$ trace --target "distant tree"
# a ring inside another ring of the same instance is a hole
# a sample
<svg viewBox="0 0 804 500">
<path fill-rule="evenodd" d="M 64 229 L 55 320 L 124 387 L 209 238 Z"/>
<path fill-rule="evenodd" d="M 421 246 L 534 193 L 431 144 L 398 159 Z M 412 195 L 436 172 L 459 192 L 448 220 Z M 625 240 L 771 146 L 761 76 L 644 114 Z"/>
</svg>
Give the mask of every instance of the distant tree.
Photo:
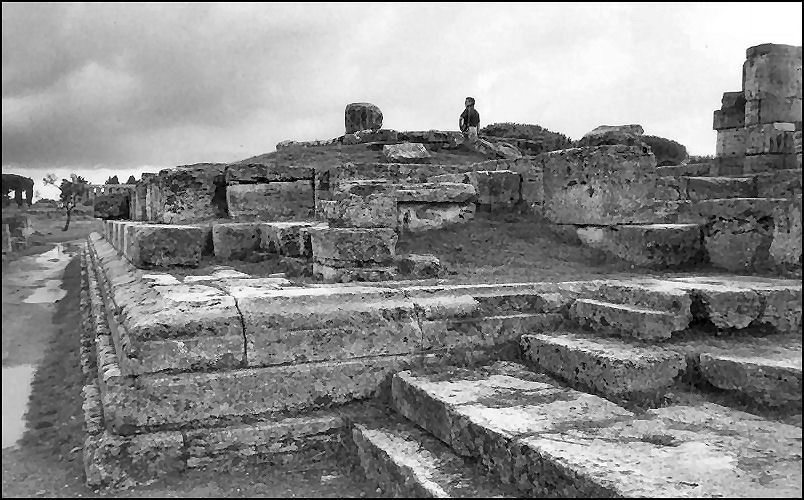
<svg viewBox="0 0 804 500">
<path fill-rule="evenodd" d="M 552 151 L 571 147 L 571 140 L 563 134 L 551 131 L 535 124 L 523 124 L 508 122 L 501 123 L 493 123 L 482 128 L 479 133 L 483 135 L 496 137 L 525 139 L 541 143 L 543 152 Z"/>
<path fill-rule="evenodd" d="M 117 176 L 115 175 L 116 176 L 109 177 L 105 182 L 105 184 L 120 184 Z"/>
<path fill-rule="evenodd" d="M 674 165 L 680 164 L 689 157 L 685 146 L 673 140 L 651 135 L 643 135 L 641 138 L 643 142 L 650 146 L 657 162 L 657 166 Z"/>
<path fill-rule="evenodd" d="M 136 180 L 134 176 L 132 175 L 130 175 L 126 183 L 127 184 L 136 184 Z"/>
<path fill-rule="evenodd" d="M 86 186 L 90 183 L 81 176 L 72 173 L 69 180 L 62 179 L 61 184 L 57 186 L 60 191 L 60 197 L 59 201 L 61 206 L 66 212 L 66 223 L 62 230 L 67 232 L 71 219 L 71 214 L 77 203 L 82 197 L 86 190 Z M 43 180 L 45 185 L 51 184 L 56 186 L 57 177 L 50 172 Z"/>
</svg>

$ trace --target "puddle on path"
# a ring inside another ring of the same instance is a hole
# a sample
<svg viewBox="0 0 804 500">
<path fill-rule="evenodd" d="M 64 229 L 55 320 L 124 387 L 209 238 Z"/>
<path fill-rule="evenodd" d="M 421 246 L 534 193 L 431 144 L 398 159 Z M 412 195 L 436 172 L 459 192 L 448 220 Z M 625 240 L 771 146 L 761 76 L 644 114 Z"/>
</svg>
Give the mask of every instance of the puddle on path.
<svg viewBox="0 0 804 500">
<path fill-rule="evenodd" d="M 2 449 L 13 446 L 22 436 L 26 426 L 24 418 L 31 390 L 31 385 L 36 367 L 30 364 L 25 364 L 12 367 L 2 367 Z"/>
<path fill-rule="evenodd" d="M 54 303 L 62 298 L 66 295 L 66 291 L 60 287 L 62 280 L 47 280 L 44 287 L 36 288 L 31 295 L 23 300 L 24 303 Z"/>
</svg>

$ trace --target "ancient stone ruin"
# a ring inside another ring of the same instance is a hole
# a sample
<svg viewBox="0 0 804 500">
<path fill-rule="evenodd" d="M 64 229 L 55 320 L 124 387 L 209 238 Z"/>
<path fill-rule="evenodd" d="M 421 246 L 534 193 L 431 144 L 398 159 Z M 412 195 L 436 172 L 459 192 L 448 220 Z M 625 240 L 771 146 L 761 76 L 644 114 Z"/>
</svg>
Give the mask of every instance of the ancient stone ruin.
<svg viewBox="0 0 804 500">
<path fill-rule="evenodd" d="M 279 143 L 275 153 L 230 164 L 194 164 L 147 174 L 131 189 L 129 220 L 106 220 L 102 235 L 91 234 L 82 253 L 84 409 L 87 437 L 83 453 L 88 483 L 122 488 L 199 467 L 227 470 L 245 463 L 273 463 L 289 456 L 308 461 L 327 453 L 352 453 L 384 494 L 402 496 L 801 496 L 801 348 L 802 294 L 801 273 L 801 47 L 766 45 L 748 48 L 744 87 L 745 118 L 732 116 L 740 98 L 730 96 L 715 117 L 719 156 L 713 163 L 658 166 L 639 126 L 600 128 L 580 147 L 510 158 L 471 156 L 464 163 L 439 163 L 438 151 L 458 151 L 464 139 L 459 132 L 382 130 L 382 113 L 367 103 L 347 107 L 345 135 L 333 140 Z M 501 221 L 515 210 L 532 214 L 557 234 L 636 264 L 663 270 L 663 275 L 584 281 L 489 284 L 415 280 L 440 275 L 437 255 L 397 255 L 399 237 L 470 222 L 480 210 Z M 255 275 L 222 265 L 239 259 L 258 263 L 278 256 L 308 265 L 316 281 L 295 281 L 284 274 Z M 753 147 L 738 161 L 719 130 L 740 129 Z M 799 427 L 765 416 L 767 410 L 797 414 Z M 798 121 L 780 105 L 799 98 Z M 343 161 L 347 153 L 363 159 L 372 151 L 380 161 Z M 699 273 L 703 265 L 719 267 L 718 275 Z M 695 397 L 680 396 L 687 386 L 695 387 Z"/>
</svg>

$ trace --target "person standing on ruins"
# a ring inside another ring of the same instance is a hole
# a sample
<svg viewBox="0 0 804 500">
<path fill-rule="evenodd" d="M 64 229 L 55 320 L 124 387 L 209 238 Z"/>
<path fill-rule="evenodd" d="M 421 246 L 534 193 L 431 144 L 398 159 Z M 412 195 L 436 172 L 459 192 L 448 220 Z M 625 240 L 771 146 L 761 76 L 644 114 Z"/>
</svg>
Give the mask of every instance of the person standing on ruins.
<svg viewBox="0 0 804 500">
<path fill-rule="evenodd" d="M 471 97 L 467 97 L 465 100 L 465 109 L 460 116 L 459 121 L 459 126 L 460 130 L 468 140 L 471 145 L 478 141 L 479 117 L 479 113 L 474 109 L 475 99 Z"/>
</svg>

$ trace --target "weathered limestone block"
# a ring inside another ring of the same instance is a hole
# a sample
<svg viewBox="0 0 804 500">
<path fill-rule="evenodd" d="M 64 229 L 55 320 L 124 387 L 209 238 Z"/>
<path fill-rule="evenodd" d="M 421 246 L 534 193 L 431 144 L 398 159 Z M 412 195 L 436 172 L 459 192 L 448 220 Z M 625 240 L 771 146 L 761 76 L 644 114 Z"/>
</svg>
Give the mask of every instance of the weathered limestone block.
<svg viewBox="0 0 804 500">
<path fill-rule="evenodd" d="M 158 175 L 149 180 L 146 196 L 149 211 L 148 220 L 154 222 L 169 223 L 173 224 L 204 221 L 218 217 L 220 213 L 215 196 L 216 188 L 215 179 L 223 174 L 225 164 L 203 163 L 161 170 Z"/>
<path fill-rule="evenodd" d="M 545 198 L 544 209 L 545 217 L 552 222 L 562 224 L 604 224 L 661 222 L 650 202 L 655 196 L 657 179 L 655 159 L 652 153 L 644 153 L 642 148 L 615 145 L 590 148 L 576 148 L 551 152 L 539 157 L 543 165 L 544 193 Z"/>
<path fill-rule="evenodd" d="M 743 66 L 743 86 L 745 94 L 747 100 L 762 99 L 769 95 L 781 98 L 802 98 L 802 47 L 777 44 L 763 44 L 755 47 L 750 47 L 746 52 L 746 60 Z"/>
<path fill-rule="evenodd" d="M 348 133 L 343 136 L 342 141 L 342 145 L 351 145 L 371 143 L 396 143 L 398 140 L 398 135 L 397 131 L 388 129 L 382 129 L 378 130 L 359 130 L 352 133 Z"/>
<path fill-rule="evenodd" d="M 263 184 L 245 184 L 231 185 L 226 188 L 226 195 L 229 214 L 233 219 L 250 220 L 302 220 L 312 218 L 314 211 L 314 197 L 312 181 L 308 180 L 300 180 L 284 182 L 271 182 Z"/>
<path fill-rule="evenodd" d="M 397 195 L 396 186 L 384 181 L 347 181 L 339 183 L 333 196 L 332 203 L 319 205 L 323 215 L 329 222 L 332 227 L 381 227 L 396 228 Z"/>
<path fill-rule="evenodd" d="M 743 127 L 745 124 L 745 111 L 746 103 L 744 95 L 742 91 L 738 92 L 727 92 L 723 94 L 721 109 L 714 112 L 714 118 L 713 129 L 717 130 Z"/>
<path fill-rule="evenodd" d="M 644 307 L 611 303 L 592 299 L 578 299 L 571 306 L 569 312 L 572 319 L 582 326 L 608 334 L 612 334 L 650 340 L 658 340 L 669 339 L 674 331 L 679 331 L 685 328 L 679 321 L 679 314 L 666 312 Z"/>
<path fill-rule="evenodd" d="M 438 277 L 441 271 L 441 265 L 440 261 L 435 255 L 427 254 L 421 255 L 413 254 L 409 254 L 404 256 L 399 257 L 396 262 L 397 268 L 401 274 L 411 276 L 422 279 Z"/>
<path fill-rule="evenodd" d="M 441 228 L 448 225 L 463 223 L 470 221 L 474 218 L 476 207 L 474 202 L 458 203 L 434 203 L 400 202 L 397 206 L 398 227 L 402 230 L 416 232 Z"/>
<path fill-rule="evenodd" d="M 761 358 L 702 353 L 699 360 L 699 369 L 701 374 L 710 384 L 721 389 L 739 392 L 762 404 L 770 406 L 778 406 L 797 402 L 801 403 L 802 387 L 801 363 L 771 363 Z M 800 349 L 798 358 L 800 362 Z"/>
<path fill-rule="evenodd" d="M 382 112 L 376 105 L 369 103 L 351 103 L 346 106 L 345 113 L 345 130 L 346 134 L 364 130 L 378 130 L 382 128 L 383 116 Z"/>
<path fill-rule="evenodd" d="M 738 156 L 716 157 L 708 175 L 719 176 L 738 175 L 743 174 L 744 170 L 745 157 L 743 154 Z"/>
<path fill-rule="evenodd" d="M 799 169 L 782 169 L 782 170 L 760 173 L 755 176 L 757 188 L 757 196 L 763 198 L 792 198 L 793 196 L 802 194 L 802 171 Z"/>
<path fill-rule="evenodd" d="M 206 243 L 206 233 L 202 228 L 195 226 L 183 225 L 127 224 L 123 230 L 115 230 L 121 237 L 116 237 L 116 246 L 132 264 L 138 267 L 165 266 L 198 266 Z M 124 227 L 117 223 L 114 227 Z"/>
<path fill-rule="evenodd" d="M 271 223 L 263 223 L 259 225 L 260 237 L 260 249 L 273 253 L 295 257 L 299 257 L 304 255 L 305 247 L 301 229 L 311 227 L 317 223 L 311 222 L 275 222 Z"/>
<path fill-rule="evenodd" d="M 577 231 L 578 237 L 586 245 L 612 254 L 636 265 L 657 268 L 677 267 L 702 261 L 701 230 L 697 224 L 652 224 L 650 225 L 624 225 L 605 227 L 580 227 Z"/>
<path fill-rule="evenodd" d="M 431 155 L 423 145 L 419 143 L 403 143 L 401 144 L 387 145 L 383 147 L 382 155 L 385 160 L 392 163 L 427 163 L 431 160 Z"/>
<path fill-rule="evenodd" d="M 274 163 L 234 163 L 225 166 L 225 180 L 227 184 L 246 184 L 276 182 L 288 182 L 304 180 L 312 181 L 314 174 L 314 169 L 310 167 L 287 165 L 278 165 Z"/>
<path fill-rule="evenodd" d="M 704 244 L 712 264 L 731 271 L 745 271 L 761 269 L 769 264 L 769 256 L 768 252 L 772 239 L 774 209 L 784 201 L 779 199 L 742 198 L 706 200 L 696 203 L 695 210 L 707 221 L 703 228 Z"/>
<path fill-rule="evenodd" d="M 786 154 L 794 152 L 793 137 L 795 130 L 795 124 L 791 123 L 777 122 L 773 123 L 746 126 L 746 155 L 771 154 Z"/>
<path fill-rule="evenodd" d="M 773 239 L 769 250 L 771 258 L 778 269 L 790 273 L 800 275 L 802 263 L 801 257 L 802 253 L 802 197 L 799 193 L 788 202 L 775 207 L 774 216 Z"/>
<path fill-rule="evenodd" d="M 311 228 L 307 230 L 310 235 L 314 260 L 318 263 L 332 266 L 343 267 L 351 266 L 356 267 L 368 267 L 376 265 L 392 265 L 395 255 L 395 249 L 398 238 L 393 229 L 383 228 Z"/>
<path fill-rule="evenodd" d="M 687 366 L 683 355 L 657 346 L 644 347 L 619 340 L 575 334 L 550 334 L 523 335 L 521 341 L 524 358 L 534 363 L 537 367 L 574 384 L 593 389 L 596 393 L 608 396 L 646 395 L 657 393 L 670 387 Z"/>
<path fill-rule="evenodd" d="M 417 202 L 420 203 L 462 203 L 474 201 L 477 193 L 475 187 L 470 184 L 447 182 L 432 183 L 406 184 L 396 189 L 398 202 L 405 203 Z"/>
<path fill-rule="evenodd" d="M 729 129 L 721 129 L 717 130 L 716 157 L 744 156 L 746 153 L 746 132 L 745 128 L 731 128 Z"/>
<path fill-rule="evenodd" d="M 641 146 L 642 142 L 641 137 L 644 133 L 644 129 L 639 124 L 630 124 L 632 125 L 610 126 L 602 125 L 585 134 L 582 139 L 578 142 L 578 147 L 590 147 L 606 145 L 616 145 Z"/>
<path fill-rule="evenodd" d="M 559 327 L 563 319 L 559 314 L 536 313 L 532 314 L 520 313 L 479 317 L 453 318 L 420 321 L 423 337 L 423 347 L 427 349 L 486 348 L 504 345 L 510 343 L 517 343 L 521 335 L 528 333 L 546 331 L 553 331 Z"/>
<path fill-rule="evenodd" d="M 449 149 L 455 149 L 464 143 L 465 139 L 462 133 L 458 131 L 448 131 L 431 130 L 427 131 L 406 131 L 398 133 L 398 140 L 406 142 L 428 144 L 434 150 L 438 150 L 442 148 Z"/>
<path fill-rule="evenodd" d="M 760 99 L 755 99 L 747 102 L 745 108 L 745 125 L 748 126 L 762 124 L 770 124 L 776 122 L 782 122 L 793 123 L 802 121 L 802 99 L 791 97 L 779 97 L 769 94 Z"/>
<path fill-rule="evenodd" d="M 240 260 L 244 259 L 256 251 L 260 249 L 260 223 L 245 223 L 224 223 L 214 224 L 212 228 L 212 237 L 215 257 L 219 259 L 230 260 L 228 259 Z"/>
<path fill-rule="evenodd" d="M 753 178 L 715 177 L 688 177 L 685 179 L 687 200 L 698 201 L 707 199 L 755 197 L 756 193 L 755 184 Z"/>
<path fill-rule="evenodd" d="M 755 173 L 772 172 L 796 167 L 790 165 L 793 155 L 781 154 L 758 154 L 744 157 L 742 164 L 743 168 L 743 172 L 734 172 L 748 174 Z"/>
<path fill-rule="evenodd" d="M 518 204 L 522 199 L 522 176 L 515 172 L 508 170 L 499 170 L 495 171 L 475 171 L 468 174 L 470 181 L 477 191 L 477 203 L 480 207 L 492 209 L 511 208 Z"/>
<path fill-rule="evenodd" d="M 369 266 L 353 267 L 348 263 L 340 263 L 336 266 L 313 262 L 312 272 L 314 276 L 328 283 L 339 283 L 362 282 L 362 281 L 373 282 L 393 280 L 397 278 L 398 272 L 396 266 Z"/>
<path fill-rule="evenodd" d="M 108 432 L 87 436 L 84 444 L 83 455 L 87 483 L 92 486 L 127 487 L 149 482 L 157 478 L 183 471 L 186 467 L 184 444 L 182 432 L 170 431 L 128 436 L 120 436 Z"/>
</svg>

